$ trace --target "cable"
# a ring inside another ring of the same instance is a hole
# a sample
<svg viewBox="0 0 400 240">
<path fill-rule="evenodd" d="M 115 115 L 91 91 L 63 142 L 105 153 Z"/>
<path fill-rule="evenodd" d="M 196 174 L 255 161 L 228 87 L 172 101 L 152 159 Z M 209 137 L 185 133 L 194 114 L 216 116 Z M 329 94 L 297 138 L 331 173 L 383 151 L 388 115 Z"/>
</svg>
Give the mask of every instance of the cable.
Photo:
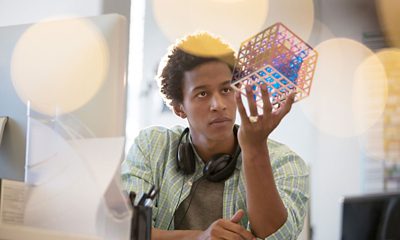
<svg viewBox="0 0 400 240">
<path fill-rule="evenodd" d="M 184 214 L 181 219 L 175 227 L 180 226 L 185 218 L 186 215 L 190 207 L 192 201 L 195 194 L 195 192 L 198 186 L 200 185 L 201 181 L 205 179 L 205 175 L 203 175 L 203 176 L 199 178 L 193 190 L 193 193 L 191 195 L 188 206 L 186 209 Z M 176 211 L 175 209 L 174 213 Z"/>
</svg>

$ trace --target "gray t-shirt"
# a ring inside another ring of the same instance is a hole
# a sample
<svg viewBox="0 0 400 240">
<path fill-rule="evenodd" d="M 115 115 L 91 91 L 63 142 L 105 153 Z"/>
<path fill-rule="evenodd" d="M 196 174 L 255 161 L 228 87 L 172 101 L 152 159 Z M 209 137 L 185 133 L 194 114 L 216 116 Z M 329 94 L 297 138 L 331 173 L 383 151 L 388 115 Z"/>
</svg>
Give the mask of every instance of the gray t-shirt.
<svg viewBox="0 0 400 240">
<path fill-rule="evenodd" d="M 204 178 L 200 178 L 194 183 L 188 196 L 179 206 L 175 212 L 174 217 L 175 230 L 206 230 L 215 220 L 222 218 L 223 197 L 224 185 L 225 181 L 217 182 L 211 182 Z"/>
</svg>

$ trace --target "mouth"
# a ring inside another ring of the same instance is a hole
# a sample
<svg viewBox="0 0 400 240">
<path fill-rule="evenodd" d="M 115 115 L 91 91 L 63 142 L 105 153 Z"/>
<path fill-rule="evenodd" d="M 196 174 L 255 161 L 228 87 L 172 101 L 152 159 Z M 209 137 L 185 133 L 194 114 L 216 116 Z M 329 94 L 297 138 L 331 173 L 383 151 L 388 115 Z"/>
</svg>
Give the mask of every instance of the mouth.
<svg viewBox="0 0 400 240">
<path fill-rule="evenodd" d="M 212 120 L 209 124 L 212 125 L 227 124 L 225 123 L 231 122 L 231 119 L 226 117 L 218 117 L 220 118 L 216 118 Z"/>
</svg>

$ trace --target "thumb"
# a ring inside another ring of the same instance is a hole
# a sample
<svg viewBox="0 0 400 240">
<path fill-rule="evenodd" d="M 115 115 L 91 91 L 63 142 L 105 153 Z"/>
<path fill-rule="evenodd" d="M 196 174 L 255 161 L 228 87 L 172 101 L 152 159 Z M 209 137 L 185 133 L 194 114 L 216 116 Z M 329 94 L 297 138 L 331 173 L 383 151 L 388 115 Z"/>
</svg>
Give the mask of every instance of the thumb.
<svg viewBox="0 0 400 240">
<path fill-rule="evenodd" d="M 238 210 L 233 216 L 232 215 L 231 222 L 235 223 L 239 223 L 239 222 L 244 215 L 245 214 L 243 210 L 242 209 Z"/>
</svg>

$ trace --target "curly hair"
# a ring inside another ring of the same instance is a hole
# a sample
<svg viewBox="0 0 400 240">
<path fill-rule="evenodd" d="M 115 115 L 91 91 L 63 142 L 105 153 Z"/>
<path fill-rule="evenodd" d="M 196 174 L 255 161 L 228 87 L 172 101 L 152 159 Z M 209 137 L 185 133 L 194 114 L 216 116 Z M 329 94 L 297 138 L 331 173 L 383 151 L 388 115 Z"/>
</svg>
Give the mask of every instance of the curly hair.
<svg viewBox="0 0 400 240">
<path fill-rule="evenodd" d="M 160 88 L 160 92 L 166 104 L 171 108 L 175 105 L 183 102 L 183 79 L 185 71 L 190 71 L 202 64 L 213 61 L 220 61 L 225 63 L 233 70 L 235 59 L 235 51 L 226 43 L 219 38 L 205 32 L 202 32 L 189 35 L 172 45 L 162 61 L 161 61 L 157 76 L 158 84 Z"/>
</svg>

